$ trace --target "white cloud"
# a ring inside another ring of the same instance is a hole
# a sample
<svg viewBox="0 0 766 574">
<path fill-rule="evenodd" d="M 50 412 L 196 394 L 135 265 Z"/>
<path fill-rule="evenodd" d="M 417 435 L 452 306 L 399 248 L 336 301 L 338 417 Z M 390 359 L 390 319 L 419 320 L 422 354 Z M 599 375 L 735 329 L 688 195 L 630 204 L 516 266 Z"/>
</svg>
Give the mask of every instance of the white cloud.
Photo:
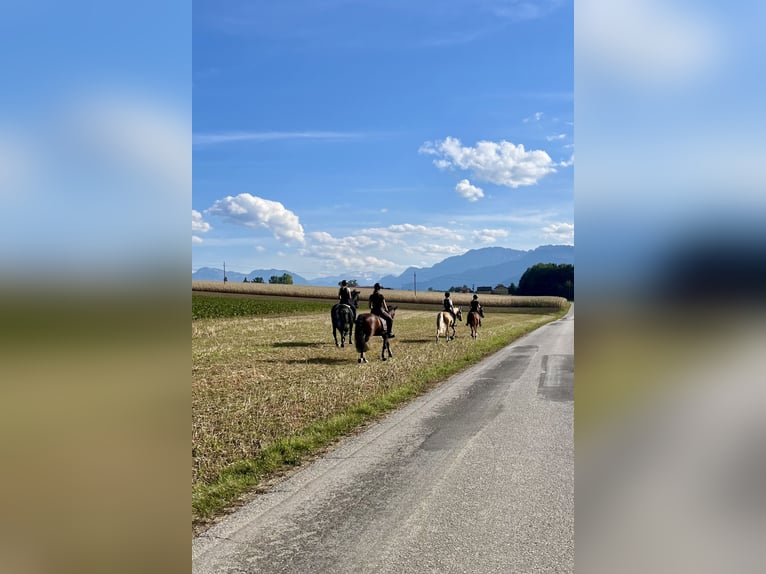
<svg viewBox="0 0 766 574">
<path fill-rule="evenodd" d="M 281 203 L 264 199 L 244 192 L 235 197 L 229 196 L 214 203 L 205 213 L 224 217 L 228 220 L 246 226 L 256 228 L 260 227 L 268 229 L 276 239 L 287 243 L 294 242 L 305 243 L 304 231 L 297 215 L 284 207 Z"/>
<path fill-rule="evenodd" d="M 211 230 L 212 226 L 208 222 L 204 221 L 201 213 L 195 210 L 192 210 L 192 231 L 199 233 L 205 233 Z"/>
<path fill-rule="evenodd" d="M 501 229 L 480 229 L 472 232 L 472 240 L 480 243 L 487 244 L 496 242 L 499 238 L 504 238 L 508 236 L 508 231 Z"/>
<path fill-rule="evenodd" d="M 543 228 L 543 231 L 546 237 L 564 244 L 574 244 L 574 224 L 563 222 L 561 223 L 553 223 Z"/>
<path fill-rule="evenodd" d="M 305 246 L 300 251 L 301 256 L 322 260 L 331 261 L 336 272 L 372 272 L 377 275 L 389 273 L 399 273 L 412 263 L 412 256 L 416 255 L 423 265 L 431 265 L 441 260 L 446 256 L 459 255 L 467 250 L 458 243 L 464 240 L 463 236 L 451 229 L 444 227 L 432 227 L 405 223 L 386 227 L 361 229 L 350 235 L 338 238 L 324 231 L 307 233 Z"/>
<path fill-rule="evenodd" d="M 566 134 L 560 133 L 559 134 L 549 135 L 551 136 L 546 136 L 546 140 L 550 142 L 553 141 L 562 140 L 566 138 Z"/>
<path fill-rule="evenodd" d="M 544 115 L 543 112 L 536 112 L 533 116 L 524 118 L 522 121 L 525 123 L 527 123 L 531 121 L 540 121 Z"/>
<path fill-rule="evenodd" d="M 403 249 L 405 253 L 412 254 L 417 254 L 431 256 L 439 255 L 444 256 L 448 256 L 459 255 L 465 252 L 465 248 L 455 244 L 423 243 L 409 246 Z"/>
<path fill-rule="evenodd" d="M 195 210 L 192 210 L 192 233 L 206 233 L 210 231 L 212 227 L 209 223 L 203 220 L 201 213 Z M 203 239 L 196 235 L 192 235 L 192 243 L 197 244 L 203 243 Z"/>
<path fill-rule="evenodd" d="M 572 154 L 569 160 L 566 160 L 559 162 L 559 166 L 564 167 L 569 167 L 573 165 L 574 163 L 574 154 Z"/>
<path fill-rule="evenodd" d="M 516 145 L 504 140 L 499 142 L 479 141 L 475 147 L 463 147 L 459 139 L 447 136 L 443 141 L 427 142 L 422 145 L 419 152 L 425 154 L 439 156 L 433 163 L 441 169 L 454 168 L 470 171 L 476 179 L 512 188 L 536 184 L 543 176 L 556 171 L 554 162 L 544 150 L 527 151 L 522 144 Z"/>
<path fill-rule="evenodd" d="M 471 184 L 468 179 L 462 179 L 456 186 L 455 191 L 462 197 L 474 203 L 484 196 L 483 190 L 480 188 Z"/>
</svg>

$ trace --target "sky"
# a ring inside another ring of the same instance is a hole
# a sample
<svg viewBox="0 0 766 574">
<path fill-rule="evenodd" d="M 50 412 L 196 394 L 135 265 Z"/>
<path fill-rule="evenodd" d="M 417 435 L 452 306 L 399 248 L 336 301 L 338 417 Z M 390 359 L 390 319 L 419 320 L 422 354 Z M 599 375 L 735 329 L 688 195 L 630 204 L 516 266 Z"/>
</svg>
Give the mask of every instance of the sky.
<svg viewBox="0 0 766 574">
<path fill-rule="evenodd" d="M 255 269 L 286 269 L 308 278 L 341 275 L 370 278 L 403 271 L 409 266 L 426 267 L 467 250 L 491 246 L 528 250 L 544 244 L 574 244 L 573 193 L 574 150 L 573 5 L 567 0 L 516 1 L 503 0 L 432 2 L 344 0 L 273 2 L 218 2 L 199 0 L 193 4 L 193 139 L 192 270 L 207 266 L 245 272 Z"/>
</svg>

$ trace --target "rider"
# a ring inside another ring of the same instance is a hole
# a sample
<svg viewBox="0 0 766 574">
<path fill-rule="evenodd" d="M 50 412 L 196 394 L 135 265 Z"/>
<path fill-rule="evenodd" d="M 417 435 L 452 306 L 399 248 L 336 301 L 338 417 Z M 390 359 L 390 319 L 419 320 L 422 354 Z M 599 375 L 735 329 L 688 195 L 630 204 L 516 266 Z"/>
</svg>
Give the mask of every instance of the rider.
<svg viewBox="0 0 766 574">
<path fill-rule="evenodd" d="M 350 307 L 353 313 L 355 320 L 356 316 L 356 308 L 352 301 L 352 295 L 350 289 L 346 280 L 344 278 L 341 282 L 338 294 L 339 302 L 346 305 Z"/>
<path fill-rule="evenodd" d="M 484 318 L 483 308 L 479 302 L 478 299 L 478 295 L 474 293 L 470 306 L 470 310 L 473 311 L 478 312 L 481 317 Z"/>
<path fill-rule="evenodd" d="M 450 298 L 450 293 L 445 291 L 445 295 L 443 303 L 444 310 L 450 313 L 453 319 L 453 324 L 457 324 L 456 312 L 455 312 L 452 300 Z"/>
<path fill-rule="evenodd" d="M 386 321 L 387 331 L 387 338 L 394 338 L 395 336 L 392 332 L 392 324 L 393 320 L 388 311 L 388 307 L 384 296 L 380 291 L 381 287 L 379 283 L 375 283 L 373 292 L 369 298 L 369 304 L 372 313 L 382 318 Z"/>
</svg>

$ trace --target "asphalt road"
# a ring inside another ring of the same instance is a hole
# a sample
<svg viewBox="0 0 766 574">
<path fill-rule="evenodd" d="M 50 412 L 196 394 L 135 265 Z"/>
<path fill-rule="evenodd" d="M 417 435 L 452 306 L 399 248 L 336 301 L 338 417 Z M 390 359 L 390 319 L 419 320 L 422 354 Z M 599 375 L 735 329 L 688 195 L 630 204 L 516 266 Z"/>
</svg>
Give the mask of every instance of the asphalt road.
<svg viewBox="0 0 766 574">
<path fill-rule="evenodd" d="M 192 570 L 196 573 L 454 573 L 491 573 L 572 572 L 574 568 L 574 487 L 573 396 L 574 310 L 566 317 L 541 328 L 445 383 L 305 468 L 192 541 Z"/>
</svg>

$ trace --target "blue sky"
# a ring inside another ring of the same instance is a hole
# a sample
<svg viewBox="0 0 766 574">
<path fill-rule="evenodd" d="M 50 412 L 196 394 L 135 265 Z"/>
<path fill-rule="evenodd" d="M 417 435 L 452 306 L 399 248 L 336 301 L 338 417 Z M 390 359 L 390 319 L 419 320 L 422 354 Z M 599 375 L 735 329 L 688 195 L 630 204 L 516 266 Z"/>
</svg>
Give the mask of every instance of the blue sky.
<svg viewBox="0 0 766 574">
<path fill-rule="evenodd" d="M 283 268 L 310 278 L 331 275 L 370 278 L 403 271 L 407 266 L 428 266 L 471 249 L 493 245 L 528 250 L 542 244 L 574 242 L 573 197 L 574 146 L 573 10 L 571 1 L 524 2 L 508 0 L 429 2 L 327 0 L 279 2 L 229 2 L 195 1 L 193 8 L 193 144 L 192 269 L 210 265 L 245 272 L 258 268 Z"/>
</svg>

